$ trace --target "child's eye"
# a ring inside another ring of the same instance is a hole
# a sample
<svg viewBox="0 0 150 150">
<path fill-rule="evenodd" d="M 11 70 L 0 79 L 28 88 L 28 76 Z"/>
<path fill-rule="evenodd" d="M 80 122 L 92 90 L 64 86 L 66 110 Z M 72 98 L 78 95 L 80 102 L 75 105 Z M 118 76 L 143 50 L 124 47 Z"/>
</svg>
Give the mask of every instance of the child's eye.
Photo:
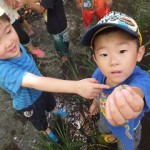
<svg viewBox="0 0 150 150">
<path fill-rule="evenodd" d="M 101 57 L 105 57 L 109 55 L 106 54 L 100 54 Z"/>
<path fill-rule="evenodd" d="M 5 31 L 7 35 L 8 34 L 11 32 L 11 27 L 7 27 Z"/>
<path fill-rule="evenodd" d="M 124 53 L 128 50 L 120 50 L 120 53 Z"/>
<path fill-rule="evenodd" d="M 8 35 L 11 31 L 11 29 L 8 29 L 6 32 Z"/>
</svg>

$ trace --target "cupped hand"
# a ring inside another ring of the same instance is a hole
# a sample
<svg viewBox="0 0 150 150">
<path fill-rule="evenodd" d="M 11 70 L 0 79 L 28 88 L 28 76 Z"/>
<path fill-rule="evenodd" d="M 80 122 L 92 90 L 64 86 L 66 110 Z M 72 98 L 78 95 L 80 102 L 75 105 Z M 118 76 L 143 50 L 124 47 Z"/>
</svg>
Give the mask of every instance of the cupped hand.
<svg viewBox="0 0 150 150">
<path fill-rule="evenodd" d="M 136 118 L 141 112 L 143 108 L 144 104 L 143 98 L 136 93 L 132 88 L 126 85 L 124 86 L 118 86 L 108 97 L 106 103 L 106 118 L 110 124 L 115 125 L 122 125 L 127 122 L 127 120 Z"/>
</svg>

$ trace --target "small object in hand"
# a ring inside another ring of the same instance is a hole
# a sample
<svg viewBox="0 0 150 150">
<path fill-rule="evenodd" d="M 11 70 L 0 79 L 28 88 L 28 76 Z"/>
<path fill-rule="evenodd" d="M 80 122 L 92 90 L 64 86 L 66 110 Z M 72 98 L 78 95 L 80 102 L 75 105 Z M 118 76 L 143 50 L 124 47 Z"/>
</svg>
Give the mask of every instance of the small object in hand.
<svg viewBox="0 0 150 150">
<path fill-rule="evenodd" d="M 125 86 L 123 85 L 121 85 L 122 89 L 125 89 Z"/>
</svg>

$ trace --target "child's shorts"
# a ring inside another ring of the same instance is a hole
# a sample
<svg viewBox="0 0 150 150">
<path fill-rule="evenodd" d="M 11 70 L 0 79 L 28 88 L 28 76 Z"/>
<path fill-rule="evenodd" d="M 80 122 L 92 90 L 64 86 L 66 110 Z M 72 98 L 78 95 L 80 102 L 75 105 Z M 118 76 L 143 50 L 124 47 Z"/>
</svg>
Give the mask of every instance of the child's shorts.
<svg viewBox="0 0 150 150">
<path fill-rule="evenodd" d="M 37 101 L 36 101 L 31 105 L 26 108 L 23 109 L 18 111 L 17 112 L 23 116 L 26 120 L 31 121 L 31 122 L 36 129 L 40 131 L 45 131 L 47 129 L 48 125 L 46 113 L 46 111 L 49 112 L 53 110 L 56 106 L 56 102 L 54 97 L 52 93 L 47 92 L 43 92 L 42 94 Z"/>
<path fill-rule="evenodd" d="M 67 28 L 65 30 L 60 33 L 56 34 L 50 34 L 50 39 L 51 37 L 54 43 L 55 48 L 59 55 L 61 56 L 65 56 L 69 55 L 69 36 Z"/>
<path fill-rule="evenodd" d="M 135 130 L 134 131 L 134 150 L 138 150 L 138 146 L 140 142 L 141 136 L 141 123 L 139 123 L 139 124 Z M 104 116 L 101 114 L 100 113 L 99 125 L 99 129 L 100 133 L 107 134 L 112 134 L 112 133 L 108 128 L 104 120 Z M 124 150 L 125 149 L 124 146 L 123 142 L 117 138 L 117 149 L 120 150 Z"/>
</svg>

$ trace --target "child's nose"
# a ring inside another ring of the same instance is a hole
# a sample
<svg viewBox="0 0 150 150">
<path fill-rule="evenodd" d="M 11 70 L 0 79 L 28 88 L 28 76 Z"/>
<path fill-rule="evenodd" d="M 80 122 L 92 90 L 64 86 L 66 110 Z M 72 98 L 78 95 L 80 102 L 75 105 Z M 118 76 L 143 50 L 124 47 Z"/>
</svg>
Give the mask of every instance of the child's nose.
<svg viewBox="0 0 150 150">
<path fill-rule="evenodd" d="M 109 62 L 111 67 L 112 66 L 118 65 L 118 58 L 115 56 L 111 56 Z"/>
<path fill-rule="evenodd" d="M 12 44 L 12 42 L 11 41 L 7 39 L 6 41 L 5 39 L 5 48 L 9 48 Z"/>
</svg>

